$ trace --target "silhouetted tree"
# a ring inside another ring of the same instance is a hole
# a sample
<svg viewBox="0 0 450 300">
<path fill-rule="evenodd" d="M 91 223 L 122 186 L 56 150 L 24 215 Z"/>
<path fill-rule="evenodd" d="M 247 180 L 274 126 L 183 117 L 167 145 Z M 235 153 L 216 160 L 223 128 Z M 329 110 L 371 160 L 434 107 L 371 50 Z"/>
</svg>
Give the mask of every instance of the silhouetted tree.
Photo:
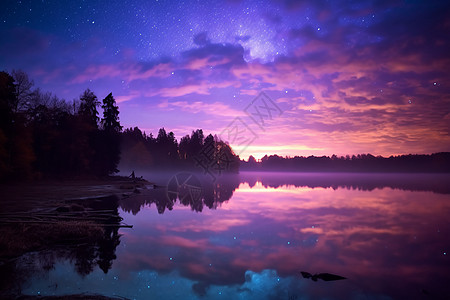
<svg viewBox="0 0 450 300">
<path fill-rule="evenodd" d="M 178 143 L 173 132 L 171 130 L 168 135 L 168 158 L 171 164 L 176 164 L 178 160 Z"/>
<path fill-rule="evenodd" d="M 36 117 L 36 112 L 35 112 L 38 107 L 43 106 L 48 108 L 52 110 L 61 110 L 66 112 L 71 113 L 71 107 L 65 100 L 61 99 L 49 92 L 43 92 L 37 87 L 31 94 L 26 105 L 26 111 L 30 120 Z"/>
<path fill-rule="evenodd" d="M 12 76 L 5 72 L 0 72 L 0 178 L 26 177 L 69 176 L 90 174 L 94 173 L 103 175 L 115 172 L 120 158 L 120 136 L 121 126 L 119 120 L 119 110 L 111 93 L 103 101 L 104 114 L 101 121 L 102 129 L 98 125 L 98 108 L 99 103 L 94 93 L 87 88 L 80 97 L 78 109 L 48 92 L 42 92 L 39 88 L 32 90 L 33 83 L 23 71 L 13 71 Z"/>
<path fill-rule="evenodd" d="M 255 158 L 251 155 L 250 155 L 248 159 L 248 161 L 242 161 L 241 163 L 241 167 L 242 165 L 243 169 L 248 169 L 257 170 L 260 165 L 261 164 L 258 164 Z"/>
<path fill-rule="evenodd" d="M 147 135 L 141 131 L 137 126 L 133 128 L 125 129 L 121 135 L 121 159 L 120 163 L 127 168 L 132 170 L 147 168 L 147 169 L 152 167 L 154 162 L 154 158 L 151 149 L 153 147 L 153 143 L 150 141 L 153 137 L 147 137 Z"/>
<path fill-rule="evenodd" d="M 296 157 L 281 157 L 277 155 L 265 156 L 260 161 L 253 165 L 248 162 L 241 162 L 242 169 L 249 170 L 288 171 L 311 172 L 417 172 L 433 172 L 437 173 L 446 172 L 450 172 L 450 153 L 447 152 L 443 153 L 437 153 L 429 155 L 409 155 L 391 156 L 387 158 L 379 156 L 376 157 L 370 154 L 349 155 L 338 157 L 334 155 L 330 157 L 325 156 L 319 157 L 312 156 L 306 157 L 294 156 Z"/>
<path fill-rule="evenodd" d="M 18 104 L 19 102 L 14 78 L 5 72 L 0 72 L 0 178 L 19 176 L 20 177 L 32 177 L 32 163 L 35 159 L 32 147 L 32 136 L 30 128 L 26 126 L 26 114 L 18 112 Z"/>
<path fill-rule="evenodd" d="M 202 130 L 200 129 L 195 130 L 197 131 L 192 131 L 188 151 L 188 156 L 191 158 L 199 154 L 204 144 L 204 135 Z"/>
<path fill-rule="evenodd" d="M 252 165 L 256 164 L 256 160 L 251 154 L 248 159 L 248 163 L 251 165 Z"/>
<path fill-rule="evenodd" d="M 174 166 L 178 159 L 178 144 L 176 140 L 173 132 L 169 132 L 167 135 L 165 128 L 160 128 L 154 145 L 155 157 L 157 157 L 157 166 Z"/>
<path fill-rule="evenodd" d="M 117 168 L 120 160 L 120 133 L 122 129 L 119 120 L 119 111 L 112 93 L 109 93 L 103 100 L 103 118 L 101 119 L 102 129 L 97 135 L 95 139 L 96 143 L 95 148 L 95 154 L 96 172 L 101 175 L 106 175 L 118 172 Z"/>
<path fill-rule="evenodd" d="M 179 146 L 179 156 L 181 160 L 186 161 L 188 157 L 188 154 L 190 142 L 190 137 L 188 134 L 180 139 Z"/>
<path fill-rule="evenodd" d="M 13 122 L 14 115 L 13 108 L 17 100 L 15 92 L 14 80 L 7 72 L 0 72 L 0 177 L 7 177 L 11 171 L 12 148 Z"/>
<path fill-rule="evenodd" d="M 110 92 L 103 100 L 102 109 L 103 107 L 103 117 L 101 121 L 103 128 L 106 132 L 113 132 L 117 133 L 121 132 L 122 128 L 119 121 L 119 110 L 115 100 L 111 93 Z"/>
<path fill-rule="evenodd" d="M 166 133 L 165 128 L 160 128 L 157 137 L 153 138 L 151 134 L 149 136 L 143 135 L 141 131 L 137 128 L 126 130 L 122 135 L 122 145 L 124 161 L 123 165 L 132 169 L 149 167 L 164 168 L 168 167 L 183 170 L 189 169 L 201 172 L 205 172 L 212 176 L 211 171 L 220 176 L 222 172 L 237 172 L 239 167 L 239 159 L 233 152 L 229 145 L 214 137 L 210 134 L 205 138 L 202 130 L 198 129 L 194 131 L 189 135 L 183 136 L 178 144 L 173 132 Z M 208 169 L 199 169 L 200 165 Z"/>
<path fill-rule="evenodd" d="M 16 105 L 14 109 L 15 112 L 19 111 L 23 111 L 27 109 L 33 96 L 32 88 L 35 82 L 31 81 L 28 76 L 24 71 L 20 70 L 12 70 L 12 76 L 14 79 L 15 89 L 16 91 L 17 101 Z"/>
<path fill-rule="evenodd" d="M 216 166 L 219 176 L 223 172 L 227 172 L 238 173 L 239 169 L 239 157 L 235 155 L 235 154 L 231 148 L 228 144 L 220 140 L 216 139 L 215 144 L 215 154 Z"/>
<path fill-rule="evenodd" d="M 90 89 L 86 89 L 80 97 L 80 104 L 79 108 L 78 113 L 82 118 L 84 118 L 86 122 L 96 129 L 98 128 L 98 122 L 99 120 L 97 107 L 101 104 L 100 103 L 97 99 L 97 97 Z"/>
</svg>

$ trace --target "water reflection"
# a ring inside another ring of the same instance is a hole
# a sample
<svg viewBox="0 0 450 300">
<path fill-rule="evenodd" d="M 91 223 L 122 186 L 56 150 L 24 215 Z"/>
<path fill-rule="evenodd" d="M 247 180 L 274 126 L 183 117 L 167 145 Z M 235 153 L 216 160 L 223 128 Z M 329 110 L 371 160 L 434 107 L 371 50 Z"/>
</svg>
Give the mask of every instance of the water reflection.
<svg viewBox="0 0 450 300">
<path fill-rule="evenodd" d="M 210 178 L 200 174 L 180 172 L 182 173 L 169 173 L 162 176 L 158 174 L 145 174 L 149 180 L 158 182 L 157 188 L 143 191 L 141 195 L 123 199 L 120 203 L 120 207 L 125 211 L 136 215 L 142 207 L 155 204 L 159 214 L 163 214 L 167 210 L 171 211 L 177 201 L 184 206 L 189 206 L 193 211 L 200 212 L 205 208 L 214 209 L 230 199 L 240 183 L 247 183 L 252 188 L 258 181 L 265 187 L 277 188 L 287 186 L 317 188 L 331 188 L 335 189 L 342 188 L 368 191 L 385 188 L 398 189 L 412 191 L 432 191 L 437 193 L 450 194 L 450 185 L 445 183 L 450 181 L 450 176 L 446 174 L 400 174 L 328 173 L 307 173 L 243 172 L 239 175 L 220 176 L 214 183 Z"/>
<path fill-rule="evenodd" d="M 119 215 L 118 208 L 118 197 L 101 197 L 101 198 L 77 200 L 75 206 L 77 211 L 66 210 L 66 207 L 60 207 L 59 211 L 64 210 L 64 214 L 60 214 L 54 217 L 66 217 L 70 219 L 77 218 L 82 218 L 85 214 L 89 212 L 90 219 L 94 220 L 94 224 L 88 225 L 87 229 L 95 232 L 88 233 L 84 239 L 78 237 L 71 239 L 69 235 L 64 234 L 64 239 L 60 239 L 50 236 L 50 240 L 34 252 L 29 253 L 5 263 L 0 266 L 0 274 L 10 274 L 10 276 L 1 276 L 0 285 L 0 295 L 9 294 L 19 294 L 25 281 L 31 277 L 41 275 L 55 269 L 55 265 L 64 260 L 69 261 L 78 275 L 84 277 L 91 273 L 97 266 L 105 275 L 111 269 L 113 262 L 116 258 L 116 249 L 120 242 L 119 226 L 120 228 L 122 219 Z M 26 227 L 24 224 L 23 231 L 32 230 L 36 230 L 40 233 L 41 228 L 39 224 Z M 84 230 L 84 224 L 80 224 L 83 229 L 79 230 Z M 95 225 L 96 221 L 100 225 Z M 34 239 L 31 243 L 36 242 Z"/>
<path fill-rule="evenodd" d="M 270 172 L 242 172 L 240 176 L 242 182 L 247 182 L 251 188 L 258 182 L 261 182 L 264 187 L 279 187 L 289 185 L 297 187 L 324 188 L 331 188 L 336 189 L 341 188 L 362 190 L 369 191 L 376 189 L 388 188 L 412 191 L 432 191 L 437 193 L 450 194 L 450 185 L 446 184 L 450 179 L 450 174 L 416 174 L 412 173 L 406 174 L 378 173 L 290 173 Z"/>
<path fill-rule="evenodd" d="M 173 174 L 169 179 L 161 180 L 164 185 L 158 185 L 154 188 L 141 190 L 139 195 L 134 195 L 131 197 L 127 197 L 120 201 L 120 207 L 126 212 L 130 212 L 135 215 L 145 206 L 155 205 L 159 214 L 163 214 L 167 210 L 171 211 L 177 201 L 182 205 L 190 208 L 196 212 L 202 212 L 204 208 L 214 209 L 230 199 L 240 183 L 240 177 L 231 175 L 221 177 L 216 181 L 211 181 L 210 177 L 206 177 L 198 174 L 182 172 Z"/>
<path fill-rule="evenodd" d="M 359 174 L 355 183 L 351 183 L 351 176 L 335 178 L 271 174 L 257 178 L 251 174 L 241 174 L 241 183 L 229 202 L 216 211 L 205 211 L 200 215 L 191 215 L 182 210 L 177 213 L 175 209 L 168 218 L 154 218 L 147 208 L 130 220 L 136 225 L 136 231 L 127 233 L 128 250 L 121 257 L 128 265 L 120 271 L 125 273 L 153 270 L 160 274 L 175 272 L 182 278 L 188 278 L 192 283 L 192 293 L 213 297 L 221 289 L 233 298 L 238 295 L 250 298 L 286 298 L 290 295 L 308 295 L 312 298 L 329 298 L 342 299 L 359 298 L 366 299 L 386 297 L 416 299 L 428 293 L 437 299 L 442 295 L 448 295 L 448 289 L 439 278 L 447 278 L 449 263 L 446 252 L 450 246 L 449 236 L 450 228 L 447 216 L 450 212 L 450 204 L 445 193 L 446 181 L 428 177 L 421 180 L 427 184 L 417 185 L 418 177 L 403 178 L 375 177 L 373 182 Z M 301 273 L 304 269 L 317 274 L 338 274 L 349 279 L 341 282 L 315 282 L 303 278 Z M 387 188 L 376 188 L 388 184 Z"/>
<path fill-rule="evenodd" d="M 46 279 L 32 278 L 23 293 L 50 292 L 49 287 L 60 280 L 57 275 L 63 272 L 72 282 L 76 281 L 80 290 L 137 299 L 174 298 L 195 299 L 199 297 L 218 299 L 405 299 L 447 299 L 450 295 L 448 280 L 450 240 L 450 203 L 443 177 L 422 177 L 422 184 L 418 184 L 419 177 L 402 178 L 376 177 L 371 181 L 358 175 L 353 184 L 350 176 L 313 178 L 320 175 L 276 174 L 242 174 L 227 181 L 207 184 L 202 182 L 202 195 L 179 191 L 170 197 L 170 187 L 145 191 L 119 203 L 125 222 L 134 225 L 133 229 L 121 230 L 121 242 L 116 251 L 117 258 L 108 274 L 101 276 L 94 271 L 81 280 L 63 264 L 57 265 Z M 348 279 L 331 281 L 313 280 L 328 276 L 319 274 L 337 275 Z M 71 292 L 59 284 L 52 292 L 61 294 Z M 310 273 L 311 278 L 303 278 L 301 271 Z M 170 177 L 162 180 L 162 184 L 170 182 Z"/>
</svg>

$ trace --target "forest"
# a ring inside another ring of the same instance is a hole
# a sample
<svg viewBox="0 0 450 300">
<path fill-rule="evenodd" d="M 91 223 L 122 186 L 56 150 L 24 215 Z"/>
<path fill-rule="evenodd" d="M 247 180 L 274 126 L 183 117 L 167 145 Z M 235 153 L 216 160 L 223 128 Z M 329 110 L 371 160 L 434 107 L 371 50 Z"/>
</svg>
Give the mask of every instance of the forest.
<svg viewBox="0 0 450 300">
<path fill-rule="evenodd" d="M 70 103 L 48 92 L 44 92 L 34 86 L 33 82 L 24 71 L 13 71 L 9 74 L 3 71 L 0 75 L 0 180 L 6 180 L 103 176 L 110 175 L 118 172 L 119 163 L 127 169 L 195 169 L 206 173 L 238 172 L 240 158 L 234 154 L 230 146 L 211 134 L 205 137 L 202 130 L 198 129 L 180 139 L 179 144 L 173 133 L 161 128 L 156 137 L 141 131 L 138 127 L 122 130 L 119 117 L 119 109 L 112 94 L 108 94 L 101 103 L 91 89 L 86 89 L 79 98 Z M 100 106 L 103 113 L 101 119 L 99 111 Z"/>
<path fill-rule="evenodd" d="M 161 128 L 156 136 L 141 131 L 138 127 L 123 129 L 119 117 L 119 109 L 112 94 L 108 94 L 101 102 L 91 90 L 87 89 L 71 103 L 59 98 L 51 93 L 40 91 L 23 71 L 14 71 L 10 74 L 3 71 L 0 75 L 0 180 L 104 176 L 118 172 L 119 165 L 126 170 L 197 170 L 214 178 L 223 172 L 236 173 L 240 170 L 265 171 L 329 172 L 450 172 L 450 153 L 437 153 L 429 155 L 405 155 L 384 157 L 365 154 L 341 157 L 335 156 L 283 157 L 276 155 L 264 156 L 259 162 L 251 155 L 247 161 L 241 161 L 228 144 L 212 134 L 205 136 L 202 129 L 197 129 L 177 140 L 174 133 Z M 99 107 L 103 111 L 100 119 Z"/>
<path fill-rule="evenodd" d="M 398 173 L 450 173 L 450 152 L 442 152 L 429 155 L 410 154 L 386 157 L 378 156 L 374 156 L 370 154 L 348 155 L 339 157 L 335 155 L 330 156 L 313 156 L 305 157 L 301 156 L 289 157 L 284 157 L 276 155 L 264 156 L 259 162 L 251 155 L 247 161 L 241 161 L 240 169 L 251 171 L 284 171 L 307 172 L 375 172 Z"/>
<path fill-rule="evenodd" d="M 94 93 L 88 89 L 83 92 L 78 101 L 71 105 L 64 100 L 48 92 L 42 92 L 39 88 L 33 89 L 33 83 L 23 71 L 13 71 L 11 75 L 5 72 L 0 72 L 0 179 L 30 179 L 35 178 L 76 176 L 90 174 L 99 176 L 106 175 L 116 172 L 120 157 L 120 133 L 122 129 L 119 120 L 119 111 L 114 98 L 111 93 L 104 98 L 101 104 Z M 98 108 L 100 104 L 103 110 L 103 118 L 99 118 Z"/>
<path fill-rule="evenodd" d="M 195 170 L 201 172 L 219 175 L 219 173 L 237 173 L 239 170 L 239 158 L 228 144 L 220 140 L 218 137 L 211 134 L 205 137 L 202 129 L 193 130 L 191 135 L 184 135 L 178 143 L 173 132 L 167 133 L 164 128 L 160 128 L 156 137 L 151 133 L 148 135 L 137 127 L 125 129 L 122 134 L 122 155 L 121 166 L 128 169 L 148 170 L 149 169 L 162 169 Z"/>
</svg>

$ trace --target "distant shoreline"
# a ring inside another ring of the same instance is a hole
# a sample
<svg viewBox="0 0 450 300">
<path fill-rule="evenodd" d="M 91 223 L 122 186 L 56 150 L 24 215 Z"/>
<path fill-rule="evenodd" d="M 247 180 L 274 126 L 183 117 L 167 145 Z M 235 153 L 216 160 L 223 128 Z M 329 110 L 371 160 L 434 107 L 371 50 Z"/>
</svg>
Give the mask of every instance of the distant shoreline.
<svg viewBox="0 0 450 300">
<path fill-rule="evenodd" d="M 285 185 L 291 185 L 297 187 L 320 188 L 331 188 L 335 189 L 342 188 L 370 191 L 376 189 L 387 188 L 414 191 L 432 192 L 442 194 L 450 194 L 450 187 L 448 184 L 450 177 L 450 173 L 376 173 L 336 172 L 274 172 L 254 171 L 242 171 L 240 174 L 241 182 L 247 182 L 252 188 L 258 180 L 263 186 L 275 188 Z"/>
<path fill-rule="evenodd" d="M 330 157 L 326 156 L 316 157 L 317 156 L 302 157 L 298 156 L 292 157 L 282 157 L 277 155 L 265 156 L 259 161 L 250 155 L 248 161 L 240 161 L 240 171 L 267 171 L 312 172 L 377 173 L 450 173 L 450 152 L 442 152 L 426 155 L 421 155 L 415 154 L 385 157 L 366 154 L 341 157 L 334 155 Z"/>
</svg>

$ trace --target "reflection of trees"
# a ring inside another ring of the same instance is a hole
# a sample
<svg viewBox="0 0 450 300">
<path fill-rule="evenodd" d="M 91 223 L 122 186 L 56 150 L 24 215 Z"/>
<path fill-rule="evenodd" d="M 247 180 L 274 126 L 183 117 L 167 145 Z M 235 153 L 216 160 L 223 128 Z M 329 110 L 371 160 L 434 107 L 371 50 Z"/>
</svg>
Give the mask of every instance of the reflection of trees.
<svg viewBox="0 0 450 300">
<path fill-rule="evenodd" d="M 77 273 L 84 277 L 85 276 L 92 272 L 94 267 L 96 255 L 95 251 L 95 247 L 92 245 L 87 245 L 89 246 L 81 247 L 77 247 L 73 254 L 71 253 L 68 255 L 74 255 L 73 259 L 75 260 L 74 265 L 75 265 L 75 269 Z"/>
<path fill-rule="evenodd" d="M 89 217 L 96 221 L 90 225 L 97 233 L 83 237 L 62 236 L 49 241 L 38 251 L 25 254 L 13 260 L 8 261 L 0 266 L 0 274 L 12 274 L 9 276 L 0 276 L 0 298 L 5 292 L 12 293 L 20 293 L 21 285 L 30 277 L 36 274 L 52 270 L 57 262 L 63 260 L 68 260 L 72 262 L 77 273 L 82 276 L 90 274 L 97 266 L 106 274 L 111 268 L 113 262 L 116 258 L 115 251 L 120 242 L 119 228 L 121 219 L 118 213 L 118 201 L 117 197 L 103 197 L 105 198 L 77 200 L 77 203 L 83 206 L 85 210 L 77 213 L 81 217 L 89 212 Z M 105 212 L 108 212 L 107 217 L 105 220 Z M 67 212 L 68 214 L 76 214 L 73 212 Z"/>
<path fill-rule="evenodd" d="M 177 201 L 184 206 L 189 206 L 194 211 L 201 212 L 205 206 L 210 209 L 215 209 L 224 202 L 230 199 L 234 191 L 239 185 L 239 176 L 235 175 L 228 175 L 220 176 L 214 183 L 210 177 L 205 177 L 194 175 L 194 181 L 190 181 L 184 182 L 191 173 L 186 173 L 178 179 L 177 184 L 169 182 L 168 186 L 151 190 L 145 190 L 140 194 L 121 201 L 120 205 L 123 210 L 127 212 L 132 212 L 134 215 L 138 213 L 141 207 L 148 205 L 155 204 L 159 214 L 163 214 L 166 210 L 172 210 Z"/>
<path fill-rule="evenodd" d="M 268 187 L 277 188 L 282 186 L 291 185 L 297 187 L 307 187 L 314 188 L 318 187 L 335 189 L 340 188 L 359 190 L 371 191 L 377 188 L 381 188 L 390 187 L 388 188 L 416 191 L 432 191 L 437 193 L 450 194 L 450 187 L 447 183 L 450 177 L 448 174 L 390 174 L 338 173 L 291 173 L 251 172 L 247 173 L 245 172 L 240 174 L 241 182 L 247 182 L 251 188 L 258 180 L 263 186 Z"/>
<path fill-rule="evenodd" d="M 95 265 L 98 265 L 101 270 L 106 274 L 111 267 L 113 261 L 116 257 L 115 252 L 116 248 L 120 243 L 120 235 L 118 232 L 122 218 L 118 214 L 118 197 L 104 197 L 106 198 L 92 200 L 87 198 L 83 206 L 92 208 L 98 211 L 109 211 L 106 221 L 102 219 L 103 229 L 103 234 L 101 238 L 99 238 L 83 247 L 78 247 L 74 253 L 75 264 L 77 272 L 81 275 L 86 275 L 93 271 Z"/>
<path fill-rule="evenodd" d="M 230 175 L 226 177 L 222 177 L 213 184 L 207 185 L 204 186 L 204 203 L 207 207 L 211 209 L 215 208 L 223 202 L 229 200 L 232 196 L 235 189 L 239 186 L 240 182 L 239 177 Z"/>
<path fill-rule="evenodd" d="M 112 263 L 116 258 L 115 252 L 116 248 L 120 243 L 120 236 L 118 233 L 118 227 L 106 227 L 103 237 L 95 242 L 81 247 L 77 247 L 65 256 L 73 261 L 74 261 L 75 268 L 78 274 L 84 276 L 90 274 L 94 269 L 96 265 L 106 274 L 112 266 Z"/>
<path fill-rule="evenodd" d="M 416 191 L 431 191 L 439 193 L 450 194 L 450 187 L 447 183 L 450 176 L 443 174 L 378 174 L 326 173 L 298 173 L 244 172 L 238 175 L 220 175 L 216 181 L 212 182 L 210 177 L 203 178 L 198 175 L 199 184 L 190 184 L 181 187 L 174 192 L 171 186 L 141 191 L 143 192 L 121 201 L 120 206 L 124 211 L 132 213 L 136 215 L 144 205 L 156 204 L 158 214 L 162 214 L 167 210 L 172 210 L 177 200 L 182 205 L 191 207 L 192 211 L 201 212 L 205 206 L 210 209 L 215 209 L 223 202 L 229 200 L 240 183 L 248 183 L 251 188 L 259 181 L 263 186 L 276 188 L 288 185 L 299 187 L 307 187 L 314 188 L 318 187 L 335 189 L 342 188 L 371 191 L 377 188 L 389 188 Z"/>
<path fill-rule="evenodd" d="M 118 227 L 108 227 L 105 233 L 105 239 L 99 240 L 98 259 L 97 263 L 101 270 L 106 274 L 110 268 L 111 270 L 113 260 L 117 259 L 115 253 L 116 248 L 120 243 L 120 236 L 118 232 Z"/>
</svg>

